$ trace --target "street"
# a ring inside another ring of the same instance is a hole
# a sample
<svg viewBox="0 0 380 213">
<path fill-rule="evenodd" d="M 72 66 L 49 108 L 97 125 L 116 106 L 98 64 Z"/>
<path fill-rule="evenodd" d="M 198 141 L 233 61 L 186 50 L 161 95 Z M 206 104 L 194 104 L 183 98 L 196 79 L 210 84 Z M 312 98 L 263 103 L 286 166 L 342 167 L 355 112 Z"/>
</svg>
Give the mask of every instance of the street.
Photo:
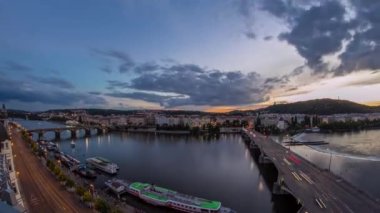
<svg viewBox="0 0 380 213">
<path fill-rule="evenodd" d="M 38 213 L 47 212 L 91 212 L 93 211 L 81 204 L 74 194 L 67 192 L 63 186 L 61 186 L 54 176 L 44 167 L 40 161 L 32 152 L 25 142 L 22 140 L 21 133 L 16 130 L 16 128 L 11 128 L 13 147 L 13 152 L 15 156 L 14 160 L 22 195 L 27 208 L 29 212 L 34 212 Z"/>
</svg>

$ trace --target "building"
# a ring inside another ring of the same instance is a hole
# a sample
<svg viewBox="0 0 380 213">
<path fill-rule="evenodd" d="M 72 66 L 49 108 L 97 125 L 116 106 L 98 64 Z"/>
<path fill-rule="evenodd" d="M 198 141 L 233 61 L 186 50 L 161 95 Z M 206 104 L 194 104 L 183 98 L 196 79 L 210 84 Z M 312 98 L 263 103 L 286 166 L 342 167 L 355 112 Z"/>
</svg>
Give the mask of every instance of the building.
<svg viewBox="0 0 380 213">
<path fill-rule="evenodd" d="M 22 211 L 25 209 L 21 196 L 16 176 L 16 173 L 13 160 L 12 146 L 10 138 L 7 133 L 5 126 L 2 124 L 0 124 L 0 199 L 7 203 L 7 204 L 16 208 L 17 210 Z"/>
</svg>

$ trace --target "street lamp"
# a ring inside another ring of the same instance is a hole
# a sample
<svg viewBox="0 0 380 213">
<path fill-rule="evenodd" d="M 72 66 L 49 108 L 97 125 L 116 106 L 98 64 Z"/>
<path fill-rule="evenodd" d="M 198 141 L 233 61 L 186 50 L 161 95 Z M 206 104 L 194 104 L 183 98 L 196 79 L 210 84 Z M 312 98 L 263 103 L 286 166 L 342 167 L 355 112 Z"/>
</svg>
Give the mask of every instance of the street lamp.
<svg viewBox="0 0 380 213">
<path fill-rule="evenodd" d="M 328 149 L 330 155 L 329 164 L 329 170 L 331 173 L 331 165 L 332 157 L 332 153 L 330 149 Z"/>
</svg>

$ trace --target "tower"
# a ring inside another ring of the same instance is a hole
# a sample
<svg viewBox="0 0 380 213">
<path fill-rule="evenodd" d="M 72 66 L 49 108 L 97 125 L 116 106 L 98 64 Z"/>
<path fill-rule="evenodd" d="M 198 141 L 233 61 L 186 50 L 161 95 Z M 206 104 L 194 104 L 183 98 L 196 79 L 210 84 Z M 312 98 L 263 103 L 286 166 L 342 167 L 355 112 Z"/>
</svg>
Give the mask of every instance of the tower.
<svg viewBox="0 0 380 213">
<path fill-rule="evenodd" d="M 8 117 L 7 110 L 5 104 L 2 104 L 1 115 L 0 116 L 2 119 L 6 119 Z"/>
</svg>

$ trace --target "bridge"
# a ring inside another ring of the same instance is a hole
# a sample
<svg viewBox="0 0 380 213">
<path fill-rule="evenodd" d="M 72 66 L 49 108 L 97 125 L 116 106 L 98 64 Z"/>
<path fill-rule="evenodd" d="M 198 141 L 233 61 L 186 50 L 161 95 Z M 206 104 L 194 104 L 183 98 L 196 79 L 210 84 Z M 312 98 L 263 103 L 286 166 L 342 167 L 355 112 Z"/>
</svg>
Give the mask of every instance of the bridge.
<svg viewBox="0 0 380 213">
<path fill-rule="evenodd" d="M 356 188 L 345 180 L 336 176 L 330 172 L 319 168 L 313 164 L 294 153 L 290 150 L 275 142 L 272 139 L 257 132 L 243 129 L 243 136 L 245 140 L 249 145 L 250 149 L 258 149 L 260 153 L 259 162 L 265 164 L 270 163 L 274 165 L 278 171 L 278 176 L 277 181 L 273 187 L 273 194 L 292 194 L 303 207 L 298 212 L 303 213 L 331 212 L 338 213 L 359 213 L 363 212 L 370 213 L 380 212 L 380 203 L 364 192 Z"/>
<path fill-rule="evenodd" d="M 55 134 L 55 140 L 59 140 L 61 137 L 61 133 L 65 131 L 70 131 L 71 138 L 77 138 L 77 131 L 80 130 L 84 130 L 85 134 L 83 135 L 86 137 L 91 136 L 91 130 L 94 129 L 97 131 L 97 134 L 103 134 L 107 132 L 108 130 L 108 128 L 100 126 L 76 126 L 74 127 L 65 127 L 47 128 L 43 128 L 27 130 L 30 133 L 37 133 L 38 135 L 38 140 L 41 140 L 46 132 L 54 132 Z"/>
</svg>

